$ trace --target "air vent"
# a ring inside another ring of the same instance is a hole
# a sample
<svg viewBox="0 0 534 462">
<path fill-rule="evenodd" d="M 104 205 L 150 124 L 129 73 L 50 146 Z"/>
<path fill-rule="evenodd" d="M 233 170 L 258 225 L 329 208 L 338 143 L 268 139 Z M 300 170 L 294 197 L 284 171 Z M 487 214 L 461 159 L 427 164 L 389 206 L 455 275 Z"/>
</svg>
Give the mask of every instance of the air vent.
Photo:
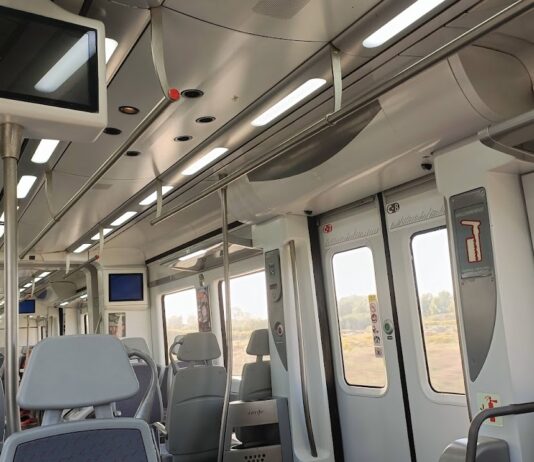
<svg viewBox="0 0 534 462">
<path fill-rule="evenodd" d="M 254 12 L 263 15 L 273 17 L 277 19 L 291 19 L 308 4 L 310 0 L 261 0 L 252 8 Z"/>
</svg>

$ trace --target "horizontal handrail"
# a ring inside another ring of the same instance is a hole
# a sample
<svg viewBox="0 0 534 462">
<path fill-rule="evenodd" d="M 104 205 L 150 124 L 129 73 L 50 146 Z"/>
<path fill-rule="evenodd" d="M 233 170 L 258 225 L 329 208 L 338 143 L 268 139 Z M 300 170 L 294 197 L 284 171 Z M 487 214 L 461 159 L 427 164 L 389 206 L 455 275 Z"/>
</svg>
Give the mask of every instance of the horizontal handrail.
<svg viewBox="0 0 534 462">
<path fill-rule="evenodd" d="M 466 453 L 466 462 L 476 462 L 476 456 L 479 432 L 482 425 L 485 421 L 491 418 L 534 413 L 534 402 L 527 402 L 529 403 L 514 404 L 490 409 L 486 409 L 477 414 L 471 423 L 468 435 L 468 441 Z"/>
</svg>

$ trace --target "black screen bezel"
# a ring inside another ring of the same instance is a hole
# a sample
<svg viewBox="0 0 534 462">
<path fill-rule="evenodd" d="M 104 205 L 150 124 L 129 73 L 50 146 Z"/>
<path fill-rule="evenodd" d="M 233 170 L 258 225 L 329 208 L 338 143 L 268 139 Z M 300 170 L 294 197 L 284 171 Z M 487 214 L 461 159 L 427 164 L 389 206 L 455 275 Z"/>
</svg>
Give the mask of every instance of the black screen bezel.
<svg viewBox="0 0 534 462">
<path fill-rule="evenodd" d="M 99 112 L 98 50 L 98 34 L 97 30 L 89 27 L 70 23 L 64 21 L 35 14 L 24 11 L 2 6 L 0 6 L 0 16 L 4 14 L 26 19 L 33 22 L 38 22 L 45 23 L 86 33 L 91 31 L 90 38 L 90 45 L 94 47 L 94 52 L 88 61 L 89 79 L 89 104 L 77 103 L 49 98 L 6 91 L 0 89 L 0 98 L 32 103 L 48 106 L 77 110 L 85 112 L 95 113 Z M 95 81 L 97 84 L 90 84 Z"/>
<path fill-rule="evenodd" d="M 144 273 L 140 272 L 134 273 L 108 273 L 108 302 L 111 303 L 134 302 L 143 302 L 145 298 L 144 289 Z M 115 276 L 140 276 L 140 288 L 141 298 L 117 299 L 112 299 L 112 278 Z"/>
</svg>

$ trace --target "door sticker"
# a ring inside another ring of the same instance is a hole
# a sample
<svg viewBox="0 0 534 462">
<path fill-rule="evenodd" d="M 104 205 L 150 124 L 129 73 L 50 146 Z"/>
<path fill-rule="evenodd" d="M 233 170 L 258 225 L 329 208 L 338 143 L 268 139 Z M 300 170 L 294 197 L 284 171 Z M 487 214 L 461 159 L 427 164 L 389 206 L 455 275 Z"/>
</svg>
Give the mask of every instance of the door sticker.
<svg viewBox="0 0 534 462">
<path fill-rule="evenodd" d="M 471 227 L 472 235 L 466 238 L 466 245 L 467 257 L 468 263 L 477 263 L 482 261 L 482 255 L 480 235 L 481 220 L 461 220 L 461 225 Z"/>
<path fill-rule="evenodd" d="M 482 411 L 486 409 L 492 409 L 501 406 L 501 402 L 500 395 L 493 393 L 477 393 L 477 403 L 479 411 Z M 503 427 L 504 425 L 502 417 L 493 417 L 484 421 L 484 425 Z"/>
<path fill-rule="evenodd" d="M 377 297 L 376 295 L 369 295 L 368 298 L 371 320 L 374 347 L 375 349 L 375 357 L 379 358 L 383 358 L 384 355 L 381 330 L 381 325 L 379 313 L 379 307 Z"/>
</svg>

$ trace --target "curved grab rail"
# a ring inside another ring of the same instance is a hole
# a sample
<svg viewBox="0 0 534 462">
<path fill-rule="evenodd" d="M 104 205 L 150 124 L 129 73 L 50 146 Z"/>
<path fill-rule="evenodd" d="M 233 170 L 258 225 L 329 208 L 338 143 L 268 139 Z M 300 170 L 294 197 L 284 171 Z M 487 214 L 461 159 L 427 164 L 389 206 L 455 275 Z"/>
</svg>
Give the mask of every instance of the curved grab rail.
<svg viewBox="0 0 534 462">
<path fill-rule="evenodd" d="M 488 419 L 495 417 L 501 417 L 515 415 L 520 415 L 530 413 L 534 413 L 534 402 L 527 402 L 529 403 L 514 404 L 490 409 L 486 409 L 477 414 L 471 423 L 468 435 L 468 442 L 466 452 L 466 462 L 476 462 L 476 456 L 479 432 L 482 424 Z"/>
<path fill-rule="evenodd" d="M 156 389 L 158 381 L 158 376 L 156 364 L 148 354 L 136 349 L 128 349 L 127 352 L 129 358 L 138 358 L 142 360 L 150 367 L 151 373 L 150 384 L 133 418 L 141 419 L 149 423 L 153 404 L 156 394 Z"/>
<path fill-rule="evenodd" d="M 302 318 L 298 285 L 297 269 L 296 264 L 296 252 L 295 243 L 292 239 L 289 243 L 291 269 L 294 295 L 295 309 L 297 317 L 297 331 L 299 354 L 301 389 L 303 403 L 303 407 L 306 427 L 308 440 L 312 457 L 316 458 L 318 455 L 317 449 L 311 416 L 309 401 L 308 386 L 308 382 L 306 370 L 306 366 L 303 355 L 304 353 L 304 344 L 302 332 Z"/>
</svg>

